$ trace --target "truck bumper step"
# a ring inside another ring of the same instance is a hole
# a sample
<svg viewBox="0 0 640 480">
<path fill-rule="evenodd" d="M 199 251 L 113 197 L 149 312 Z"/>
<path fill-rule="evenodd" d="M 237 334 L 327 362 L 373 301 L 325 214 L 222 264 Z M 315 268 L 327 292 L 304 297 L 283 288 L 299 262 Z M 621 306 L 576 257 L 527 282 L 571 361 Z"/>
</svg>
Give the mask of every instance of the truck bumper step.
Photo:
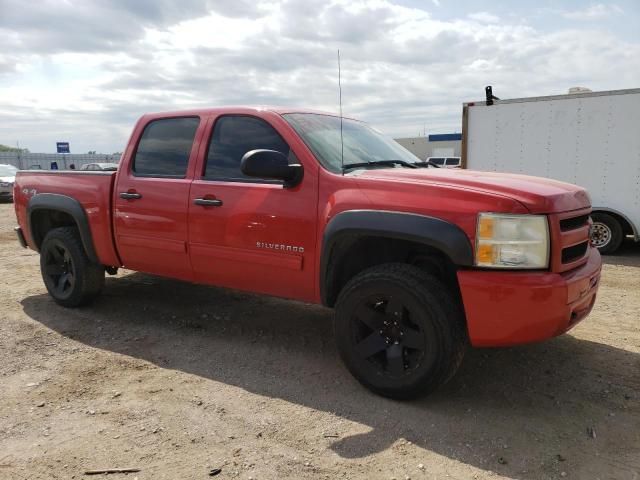
<svg viewBox="0 0 640 480">
<path fill-rule="evenodd" d="M 17 236 L 18 240 L 18 241 L 23 248 L 27 248 L 27 244 L 22 230 L 21 227 L 15 227 L 14 230 Z"/>
</svg>

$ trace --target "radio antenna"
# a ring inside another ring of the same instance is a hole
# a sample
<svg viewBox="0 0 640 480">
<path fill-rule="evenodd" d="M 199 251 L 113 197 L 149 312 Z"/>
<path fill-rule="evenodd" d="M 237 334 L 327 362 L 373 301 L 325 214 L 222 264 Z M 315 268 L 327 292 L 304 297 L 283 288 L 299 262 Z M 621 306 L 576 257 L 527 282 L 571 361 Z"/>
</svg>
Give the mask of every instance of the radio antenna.
<svg viewBox="0 0 640 480">
<path fill-rule="evenodd" d="M 338 75 L 339 97 L 339 104 L 340 126 L 341 153 L 341 171 L 344 176 L 344 154 L 343 131 L 343 125 L 342 102 L 341 79 L 341 71 L 340 52 L 338 48 Z"/>
</svg>

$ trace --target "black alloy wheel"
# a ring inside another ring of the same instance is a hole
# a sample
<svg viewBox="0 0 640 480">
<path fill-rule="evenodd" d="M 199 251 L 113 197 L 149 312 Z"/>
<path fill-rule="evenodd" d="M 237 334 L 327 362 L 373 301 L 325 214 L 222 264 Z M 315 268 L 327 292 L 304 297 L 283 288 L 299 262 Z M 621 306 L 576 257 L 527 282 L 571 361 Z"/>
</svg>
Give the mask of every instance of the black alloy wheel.
<svg viewBox="0 0 640 480">
<path fill-rule="evenodd" d="M 73 227 L 59 227 L 50 230 L 45 236 L 40 248 L 40 260 L 41 274 L 46 287 L 50 295 L 57 303 L 66 307 L 77 307 L 89 303 L 100 293 L 105 281 L 105 270 L 103 266 L 93 262 L 89 259 L 77 229 Z"/>
<path fill-rule="evenodd" d="M 47 250 L 40 253 L 44 256 L 44 280 L 49 290 L 53 292 L 57 298 L 64 299 L 68 298 L 72 294 L 75 283 L 76 274 L 73 260 L 69 251 L 61 241 L 57 240 L 53 240 L 47 243 Z"/>
<path fill-rule="evenodd" d="M 411 302 L 398 296 L 377 295 L 363 300 L 354 314 L 355 321 L 351 322 L 352 337 L 356 354 L 371 364 L 371 368 L 390 377 L 399 377 L 409 374 L 417 368 L 422 362 L 431 360 L 428 354 L 434 350 L 429 348 L 429 343 L 433 341 L 433 332 L 426 332 L 426 328 L 412 321 L 412 317 L 418 313 L 411 311 Z"/>
<path fill-rule="evenodd" d="M 338 350 L 346 366 L 358 381 L 371 390 L 384 396 L 399 399 L 413 398 L 434 390 L 452 377 L 461 363 L 467 343 L 466 326 L 460 301 L 440 280 L 412 265 L 389 263 L 370 268 L 354 276 L 342 290 L 336 303 L 335 332 Z"/>
</svg>

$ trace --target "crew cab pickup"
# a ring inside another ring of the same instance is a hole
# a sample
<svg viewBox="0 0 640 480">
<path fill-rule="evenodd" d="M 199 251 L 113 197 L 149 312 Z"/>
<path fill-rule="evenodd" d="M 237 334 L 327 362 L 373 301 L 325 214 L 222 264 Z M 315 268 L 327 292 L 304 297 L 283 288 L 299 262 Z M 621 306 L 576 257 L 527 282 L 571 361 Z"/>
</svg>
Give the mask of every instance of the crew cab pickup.
<svg viewBox="0 0 640 480">
<path fill-rule="evenodd" d="M 105 273 L 114 274 L 120 267 L 178 279 L 321 304 L 335 309 L 335 331 L 338 350 L 348 369 L 365 386 L 382 395 L 404 399 L 429 392 L 452 377 L 461 362 L 466 346 L 504 346 L 544 340 L 566 332 L 591 312 L 599 285 L 601 259 L 589 241 L 591 204 L 586 190 L 570 184 L 522 175 L 430 168 L 396 143 L 359 121 L 305 110 L 242 107 L 205 109 L 144 115 L 136 124 L 117 171 L 18 172 L 14 193 L 20 243 L 40 252 L 41 275 L 52 298 L 65 307 L 76 307 L 90 302 L 103 289 Z"/>
</svg>

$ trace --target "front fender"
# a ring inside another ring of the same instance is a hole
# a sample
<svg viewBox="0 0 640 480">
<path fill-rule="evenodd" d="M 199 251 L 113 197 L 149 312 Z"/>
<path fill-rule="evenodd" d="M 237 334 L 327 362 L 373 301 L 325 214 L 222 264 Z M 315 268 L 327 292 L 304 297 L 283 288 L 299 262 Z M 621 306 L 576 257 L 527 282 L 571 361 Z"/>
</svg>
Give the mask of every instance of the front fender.
<svg viewBox="0 0 640 480">
<path fill-rule="evenodd" d="M 373 236 L 406 240 L 426 245 L 438 250 L 444 254 L 457 266 L 473 266 L 473 249 L 467 236 L 461 228 L 454 224 L 438 218 L 409 213 L 372 210 L 351 210 L 338 213 L 327 225 L 323 235 L 323 239 L 320 268 L 320 287 L 322 302 L 328 304 L 327 280 L 330 261 L 333 255 L 334 246 L 344 235 L 352 235 Z"/>
</svg>

